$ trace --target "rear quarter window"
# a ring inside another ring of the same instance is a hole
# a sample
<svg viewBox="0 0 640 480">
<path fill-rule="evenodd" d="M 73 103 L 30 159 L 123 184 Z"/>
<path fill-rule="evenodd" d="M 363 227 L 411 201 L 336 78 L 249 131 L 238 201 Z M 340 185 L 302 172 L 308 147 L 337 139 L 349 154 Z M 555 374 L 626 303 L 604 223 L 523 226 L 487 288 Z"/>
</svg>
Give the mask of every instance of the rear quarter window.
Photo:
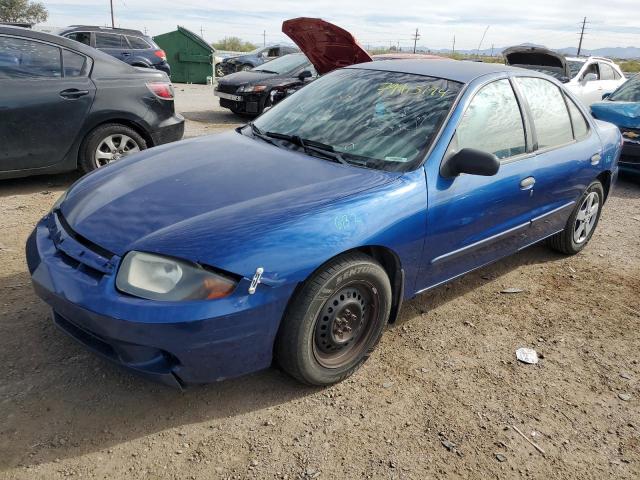
<svg viewBox="0 0 640 480">
<path fill-rule="evenodd" d="M 132 49 L 148 49 L 152 48 L 145 40 L 139 37 L 131 36 L 127 36 L 127 39 Z"/>
<path fill-rule="evenodd" d="M 565 96 L 573 126 L 575 139 L 579 140 L 586 137 L 588 135 L 589 129 L 588 123 L 579 109 L 573 101 L 569 97 L 565 95 Z"/>
<path fill-rule="evenodd" d="M 63 57 L 63 61 L 64 77 L 78 77 L 84 75 L 84 67 L 86 62 L 86 58 L 82 55 L 76 53 L 69 50 L 62 50 Z"/>
</svg>

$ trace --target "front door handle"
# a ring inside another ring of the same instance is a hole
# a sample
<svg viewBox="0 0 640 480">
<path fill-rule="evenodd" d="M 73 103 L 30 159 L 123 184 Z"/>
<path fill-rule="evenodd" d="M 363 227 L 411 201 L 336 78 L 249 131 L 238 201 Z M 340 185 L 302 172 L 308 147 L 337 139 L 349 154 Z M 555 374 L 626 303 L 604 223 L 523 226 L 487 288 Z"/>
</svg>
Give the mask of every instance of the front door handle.
<svg viewBox="0 0 640 480">
<path fill-rule="evenodd" d="M 127 52 L 122 52 L 122 55 L 125 56 L 131 56 L 131 54 Z"/>
<path fill-rule="evenodd" d="M 593 155 L 590 160 L 592 165 L 597 165 L 601 160 L 601 154 L 598 152 Z"/>
<path fill-rule="evenodd" d="M 66 99 L 76 99 L 89 94 L 89 90 L 80 90 L 72 88 L 73 89 L 68 89 L 64 90 L 59 93 L 60 96 Z"/>
<path fill-rule="evenodd" d="M 520 188 L 523 190 L 529 190 L 534 187 L 535 182 L 535 178 L 533 177 L 527 177 L 520 182 Z"/>
</svg>

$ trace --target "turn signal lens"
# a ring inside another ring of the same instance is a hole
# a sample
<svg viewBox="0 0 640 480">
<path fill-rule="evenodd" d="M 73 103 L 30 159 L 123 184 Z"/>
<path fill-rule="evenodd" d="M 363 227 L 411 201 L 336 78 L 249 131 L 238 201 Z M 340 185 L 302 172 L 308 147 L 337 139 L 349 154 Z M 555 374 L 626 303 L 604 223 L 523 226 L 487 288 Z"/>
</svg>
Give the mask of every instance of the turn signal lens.
<svg viewBox="0 0 640 480">
<path fill-rule="evenodd" d="M 146 85 L 151 92 L 157 97 L 164 100 L 174 100 L 174 91 L 173 87 L 171 83 L 163 82 L 153 82 L 151 83 L 147 83 Z"/>
</svg>

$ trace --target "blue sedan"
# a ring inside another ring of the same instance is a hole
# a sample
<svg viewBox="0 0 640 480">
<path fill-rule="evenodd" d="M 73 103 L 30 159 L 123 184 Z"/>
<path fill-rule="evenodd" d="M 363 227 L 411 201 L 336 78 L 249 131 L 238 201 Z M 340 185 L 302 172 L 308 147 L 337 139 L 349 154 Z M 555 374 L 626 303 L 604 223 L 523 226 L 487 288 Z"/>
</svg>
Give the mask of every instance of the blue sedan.
<svg viewBox="0 0 640 480">
<path fill-rule="evenodd" d="M 622 140 L 616 126 L 593 119 L 561 84 L 540 73 L 498 65 L 452 61 L 393 60 L 352 66 L 325 75 L 247 125 L 230 132 L 158 147 L 110 164 L 75 183 L 38 224 L 27 242 L 27 259 L 36 293 L 52 307 L 54 320 L 61 329 L 98 354 L 139 373 L 175 386 L 216 381 L 269 367 L 274 359 L 288 373 L 307 384 L 328 385 L 348 377 L 367 359 L 388 323 L 395 321 L 404 300 L 545 239 L 553 249 L 568 255 L 579 253 L 590 241 L 617 172 Z"/>
<path fill-rule="evenodd" d="M 596 103 L 591 106 L 592 115 L 596 118 L 613 123 L 619 127 L 623 136 L 624 144 L 619 166 L 623 172 L 640 174 L 640 75 L 636 75 L 621 86 L 601 102 Z"/>
</svg>

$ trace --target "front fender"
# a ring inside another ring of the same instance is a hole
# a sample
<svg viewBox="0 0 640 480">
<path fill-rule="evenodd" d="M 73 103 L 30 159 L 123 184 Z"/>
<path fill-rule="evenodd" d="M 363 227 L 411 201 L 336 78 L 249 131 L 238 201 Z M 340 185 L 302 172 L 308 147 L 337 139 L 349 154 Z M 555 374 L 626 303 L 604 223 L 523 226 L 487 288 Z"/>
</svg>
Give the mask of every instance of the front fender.
<svg viewBox="0 0 640 480">
<path fill-rule="evenodd" d="M 343 252 L 364 246 L 383 246 L 394 252 L 400 261 L 406 277 L 405 289 L 409 294 L 413 291 L 420 262 L 426 229 L 426 210 L 427 204 L 426 185 L 423 168 L 403 175 L 395 181 L 340 200 L 335 202 L 269 227 L 262 226 L 263 231 L 255 231 L 248 241 L 238 238 L 234 245 L 224 244 L 225 256 L 216 258 L 214 254 L 207 263 L 231 272 L 238 273 L 250 278 L 259 267 L 264 268 L 263 283 L 273 286 L 303 281 L 322 264 Z M 211 249 L 215 252 L 215 242 Z"/>
</svg>

